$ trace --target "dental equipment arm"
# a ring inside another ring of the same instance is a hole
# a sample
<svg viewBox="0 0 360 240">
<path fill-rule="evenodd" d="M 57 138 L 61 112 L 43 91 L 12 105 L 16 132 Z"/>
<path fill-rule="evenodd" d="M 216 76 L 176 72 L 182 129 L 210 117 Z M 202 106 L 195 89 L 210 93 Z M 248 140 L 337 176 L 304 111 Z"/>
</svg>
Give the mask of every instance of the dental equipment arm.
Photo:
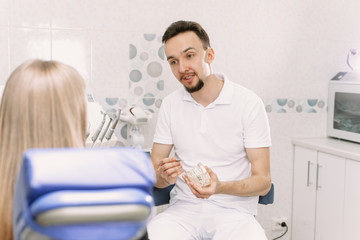
<svg viewBox="0 0 360 240">
<path fill-rule="evenodd" d="M 108 114 L 104 113 L 103 114 L 103 119 L 99 126 L 96 130 L 94 134 L 91 139 L 93 142 L 94 144 L 97 139 L 104 125 L 106 120 L 106 115 Z"/>
<path fill-rule="evenodd" d="M 103 139 L 110 126 L 113 119 L 114 118 L 109 116 L 109 121 L 105 129 L 102 133 L 99 138 L 99 139 L 101 143 Z"/>
<path fill-rule="evenodd" d="M 105 137 L 108 141 L 110 140 L 115 129 L 117 125 L 120 118 L 121 110 L 122 109 L 118 109 L 118 111 L 115 119 L 110 129 L 106 135 Z"/>
</svg>

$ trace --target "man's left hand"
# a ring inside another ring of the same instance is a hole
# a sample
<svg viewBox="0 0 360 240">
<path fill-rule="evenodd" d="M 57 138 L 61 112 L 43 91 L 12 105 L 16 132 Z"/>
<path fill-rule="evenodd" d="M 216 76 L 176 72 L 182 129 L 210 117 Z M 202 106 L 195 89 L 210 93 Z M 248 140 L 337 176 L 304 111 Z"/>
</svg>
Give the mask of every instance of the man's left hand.
<svg viewBox="0 0 360 240">
<path fill-rule="evenodd" d="M 197 198 L 206 199 L 210 198 L 212 195 L 217 193 L 217 188 L 219 187 L 220 183 L 217 176 L 211 169 L 206 166 L 205 167 L 206 171 L 209 173 L 210 177 L 210 185 L 203 187 L 197 185 L 193 182 L 190 180 L 188 176 L 184 174 L 183 177 L 183 178 L 189 187 L 192 192 Z"/>
</svg>

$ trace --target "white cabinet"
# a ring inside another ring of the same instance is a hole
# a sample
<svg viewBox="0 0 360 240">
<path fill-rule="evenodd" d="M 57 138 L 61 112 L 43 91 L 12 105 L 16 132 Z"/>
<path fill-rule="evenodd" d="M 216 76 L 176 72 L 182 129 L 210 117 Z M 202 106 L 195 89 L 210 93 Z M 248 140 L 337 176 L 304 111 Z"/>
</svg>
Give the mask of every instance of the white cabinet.
<svg viewBox="0 0 360 240">
<path fill-rule="evenodd" d="M 360 162 L 356 161 L 350 161 L 350 160 L 346 162 L 345 187 L 344 213 L 344 239 L 349 240 L 355 239 L 359 239 L 360 221 L 359 222 L 360 214 Z"/>
<path fill-rule="evenodd" d="M 358 239 L 360 208 L 360 144 L 339 142 L 338 140 L 324 139 L 308 139 L 294 141 L 294 167 L 292 229 L 292 240 L 346 240 Z"/>
<path fill-rule="evenodd" d="M 301 240 L 305 239 L 310 240 L 322 240 L 341 239 L 342 233 L 342 213 L 344 189 L 345 159 L 334 156 L 313 150 L 295 146 L 294 177 L 293 214 L 292 230 L 293 234 L 292 240 Z"/>
<path fill-rule="evenodd" d="M 317 162 L 317 152 L 315 151 L 299 147 L 295 147 L 294 152 L 295 159 L 294 164 L 294 176 L 293 209 L 292 232 L 292 240 L 313 240 L 315 231 L 315 222 L 316 200 L 316 193 L 315 189 L 314 184 L 316 177 L 314 169 Z"/>
<path fill-rule="evenodd" d="M 330 239 L 338 240 L 342 239 L 343 208 L 344 196 L 345 159 L 320 152 L 318 152 L 317 175 L 317 180 L 315 186 L 317 190 L 316 207 L 315 239 L 320 240 L 332 240 Z"/>
</svg>

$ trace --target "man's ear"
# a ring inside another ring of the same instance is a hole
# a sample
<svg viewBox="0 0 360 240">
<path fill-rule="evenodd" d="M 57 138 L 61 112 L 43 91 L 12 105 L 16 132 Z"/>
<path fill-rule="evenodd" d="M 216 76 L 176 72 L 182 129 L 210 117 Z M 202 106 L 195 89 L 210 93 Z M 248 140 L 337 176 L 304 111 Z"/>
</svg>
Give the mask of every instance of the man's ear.
<svg viewBox="0 0 360 240">
<path fill-rule="evenodd" d="M 215 55 L 215 53 L 213 49 L 212 48 L 208 48 L 206 51 L 206 61 L 209 65 L 210 64 L 214 61 Z"/>
</svg>

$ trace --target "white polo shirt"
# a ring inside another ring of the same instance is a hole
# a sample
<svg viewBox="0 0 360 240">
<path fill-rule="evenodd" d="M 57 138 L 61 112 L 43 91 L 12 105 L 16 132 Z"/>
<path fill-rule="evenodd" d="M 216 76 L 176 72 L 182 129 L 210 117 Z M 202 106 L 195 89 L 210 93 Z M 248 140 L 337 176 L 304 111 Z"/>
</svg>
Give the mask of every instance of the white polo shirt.
<svg viewBox="0 0 360 240">
<path fill-rule="evenodd" d="M 216 74 L 217 78 L 224 80 L 224 85 L 217 99 L 212 103 L 205 107 L 197 103 L 184 88 L 179 89 L 170 94 L 163 101 L 159 113 L 153 142 L 164 144 L 173 144 L 176 158 L 180 160 L 185 171 L 189 170 L 200 162 L 212 169 L 217 175 L 220 181 L 229 181 L 240 180 L 251 176 L 251 166 L 244 148 L 252 148 L 269 147 L 271 143 L 269 125 L 263 102 L 254 92 L 228 80 L 224 75 Z M 258 197 L 240 197 L 223 194 L 216 194 L 206 200 L 227 208 L 234 208 L 255 215 L 257 211 Z M 190 201 L 205 201 L 195 197 L 180 176 L 171 193 L 171 205 L 179 200 Z"/>
</svg>

